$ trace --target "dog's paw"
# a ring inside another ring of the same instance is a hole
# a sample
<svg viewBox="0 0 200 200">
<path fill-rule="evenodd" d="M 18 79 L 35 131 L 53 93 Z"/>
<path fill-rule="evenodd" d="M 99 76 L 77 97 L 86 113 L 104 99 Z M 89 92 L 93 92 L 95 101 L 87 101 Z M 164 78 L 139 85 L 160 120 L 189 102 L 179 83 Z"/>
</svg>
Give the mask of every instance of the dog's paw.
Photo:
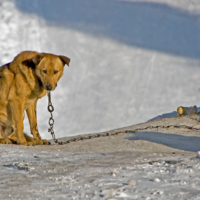
<svg viewBox="0 0 200 200">
<path fill-rule="evenodd" d="M 39 139 L 35 139 L 36 145 L 47 145 L 52 144 L 47 140 Z"/>
<path fill-rule="evenodd" d="M 13 143 L 10 139 L 6 138 L 0 138 L 0 143 L 3 144 L 13 144 Z"/>
<path fill-rule="evenodd" d="M 43 143 L 41 139 L 35 139 L 36 145 L 42 145 Z"/>
<path fill-rule="evenodd" d="M 18 145 L 31 146 L 35 146 L 36 145 L 35 142 L 17 142 Z"/>
<path fill-rule="evenodd" d="M 43 144 L 46 145 L 50 145 L 51 144 L 48 140 L 42 139 Z"/>
</svg>

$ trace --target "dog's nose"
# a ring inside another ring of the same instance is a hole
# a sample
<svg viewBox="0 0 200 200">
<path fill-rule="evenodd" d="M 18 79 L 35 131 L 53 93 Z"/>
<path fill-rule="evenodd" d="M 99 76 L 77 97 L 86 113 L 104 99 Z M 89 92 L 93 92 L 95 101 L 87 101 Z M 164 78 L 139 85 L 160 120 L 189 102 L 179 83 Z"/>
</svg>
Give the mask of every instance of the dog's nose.
<svg viewBox="0 0 200 200">
<path fill-rule="evenodd" d="M 48 91 L 52 90 L 52 85 L 47 85 L 46 88 L 46 90 L 50 90 Z"/>
</svg>

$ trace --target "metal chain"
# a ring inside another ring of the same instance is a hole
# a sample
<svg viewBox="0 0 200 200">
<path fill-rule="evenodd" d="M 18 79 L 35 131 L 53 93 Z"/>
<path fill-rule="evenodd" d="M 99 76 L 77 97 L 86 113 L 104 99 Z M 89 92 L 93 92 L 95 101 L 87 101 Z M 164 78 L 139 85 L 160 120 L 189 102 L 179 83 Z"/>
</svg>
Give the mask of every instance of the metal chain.
<svg viewBox="0 0 200 200">
<path fill-rule="evenodd" d="M 54 130 L 53 129 L 54 121 L 52 112 L 54 111 L 54 108 L 51 101 L 51 94 L 52 93 L 48 92 L 48 106 L 47 108 L 50 113 L 51 117 L 50 115 L 49 122 L 50 129 L 49 127 L 48 132 L 50 132 L 55 143 L 62 144 L 60 145 L 64 144 L 62 142 L 58 142 L 58 141 L 55 136 Z"/>
</svg>

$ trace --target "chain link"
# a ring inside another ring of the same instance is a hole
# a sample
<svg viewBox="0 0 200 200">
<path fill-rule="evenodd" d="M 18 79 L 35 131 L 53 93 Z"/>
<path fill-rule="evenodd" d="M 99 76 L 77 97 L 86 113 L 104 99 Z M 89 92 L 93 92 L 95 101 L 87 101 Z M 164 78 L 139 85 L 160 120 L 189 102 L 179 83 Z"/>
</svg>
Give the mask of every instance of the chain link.
<svg viewBox="0 0 200 200">
<path fill-rule="evenodd" d="M 51 101 L 51 94 L 52 93 L 48 92 L 48 106 L 47 108 L 50 113 L 51 117 L 50 115 L 49 122 L 50 129 L 49 127 L 48 132 L 50 132 L 55 143 L 57 143 L 61 145 L 63 144 L 62 142 L 58 142 L 58 141 L 55 136 L 54 130 L 53 129 L 54 121 L 52 112 L 54 111 L 54 108 Z"/>
</svg>

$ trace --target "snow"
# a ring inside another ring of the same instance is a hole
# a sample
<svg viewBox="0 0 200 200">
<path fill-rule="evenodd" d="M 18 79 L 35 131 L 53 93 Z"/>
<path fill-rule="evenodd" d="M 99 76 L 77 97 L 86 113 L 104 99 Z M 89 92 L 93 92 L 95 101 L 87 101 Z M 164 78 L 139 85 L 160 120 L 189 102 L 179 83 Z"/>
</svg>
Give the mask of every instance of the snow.
<svg viewBox="0 0 200 200">
<path fill-rule="evenodd" d="M 200 78 L 200 7 L 199 0 L 147 0 L 143 1 L 131 0 L 41 0 L 28 1 L 24 0 L 0 0 L 0 65 L 11 61 L 18 53 L 24 50 L 33 50 L 65 55 L 71 58 L 70 68 L 65 67 L 65 72 L 52 96 L 52 100 L 55 110 L 53 114 L 55 119 L 55 133 L 57 138 L 112 129 L 146 121 L 161 115 L 172 115 L 178 106 L 199 106 L 200 94 L 199 82 Z M 185 149 L 184 153 L 176 154 L 171 154 L 146 151 L 139 157 L 140 152 L 91 152 L 82 152 L 82 147 L 73 147 L 76 152 L 56 147 L 41 147 L 1 146 L 0 151 L 1 157 L 0 174 L 1 178 L 0 192 L 4 199 L 64 199 L 68 198 L 77 199 L 199 199 L 199 154 L 185 155 L 189 152 L 198 151 L 198 140 L 192 137 L 188 143 L 190 147 L 194 144 L 192 150 L 182 143 L 177 146 L 172 142 L 170 148 Z M 174 139 L 178 140 L 179 136 L 170 137 L 170 135 L 153 132 L 147 133 L 134 134 L 134 144 L 137 149 L 138 142 L 142 141 L 144 146 L 150 144 L 144 139 L 148 139 L 151 145 L 157 142 L 161 145 L 166 145 L 161 142 L 163 136 L 167 144 Z M 47 111 L 47 96 L 38 102 L 38 125 L 42 137 L 48 139 L 52 138 L 48 132 L 48 119 L 50 115 Z M 25 131 L 29 133 L 29 126 L 26 118 L 25 125 Z M 182 137 L 185 143 L 188 141 L 188 137 Z"/>
<path fill-rule="evenodd" d="M 81 141 L 61 146 L 54 145 L 46 146 L 28 147 L 12 145 L 4 145 L 4 148 L 0 148 L 1 161 L 0 172 L 1 179 L 0 184 L 0 195 L 2 199 L 89 199 L 171 199 L 199 199 L 200 171 L 199 157 L 195 156 L 195 153 L 181 151 L 176 149 L 164 152 L 162 145 L 157 145 L 157 154 L 154 147 L 152 150 L 149 146 L 153 147 L 151 144 L 134 141 L 135 147 L 131 150 L 121 151 L 117 150 L 110 153 L 108 148 L 102 148 L 94 150 L 99 142 L 109 145 L 108 141 L 112 140 L 117 141 L 113 138 L 101 138 L 90 141 Z M 91 145 L 92 151 L 86 148 L 84 148 Z M 119 138 L 123 142 L 128 139 Z M 142 145 L 146 147 L 141 152 Z"/>
<path fill-rule="evenodd" d="M 145 121 L 162 114 L 175 111 L 178 106 L 189 106 L 198 105 L 200 97 L 199 91 L 200 65 L 200 47 L 199 43 L 200 11 L 198 1 L 174 1 L 170 0 L 156 1 L 118 1 L 114 0 L 104 1 L 69 1 L 46 1 L 27 1 L 23 0 L 11 1 L 0 0 L 0 10 L 1 20 L 0 27 L 1 31 L 0 38 L 0 65 L 10 61 L 22 50 L 34 50 L 66 55 L 71 58 L 70 68 L 65 67 L 65 73 L 58 85 L 57 89 L 52 94 L 52 101 L 55 108 L 54 116 L 56 137 L 60 137 L 102 131 L 137 123 Z M 47 131 L 49 114 L 46 109 L 47 97 L 38 102 L 38 121 L 39 129 L 43 137 L 49 139 L 51 137 Z M 26 120 L 25 131 L 29 133 L 28 121 Z"/>
</svg>

